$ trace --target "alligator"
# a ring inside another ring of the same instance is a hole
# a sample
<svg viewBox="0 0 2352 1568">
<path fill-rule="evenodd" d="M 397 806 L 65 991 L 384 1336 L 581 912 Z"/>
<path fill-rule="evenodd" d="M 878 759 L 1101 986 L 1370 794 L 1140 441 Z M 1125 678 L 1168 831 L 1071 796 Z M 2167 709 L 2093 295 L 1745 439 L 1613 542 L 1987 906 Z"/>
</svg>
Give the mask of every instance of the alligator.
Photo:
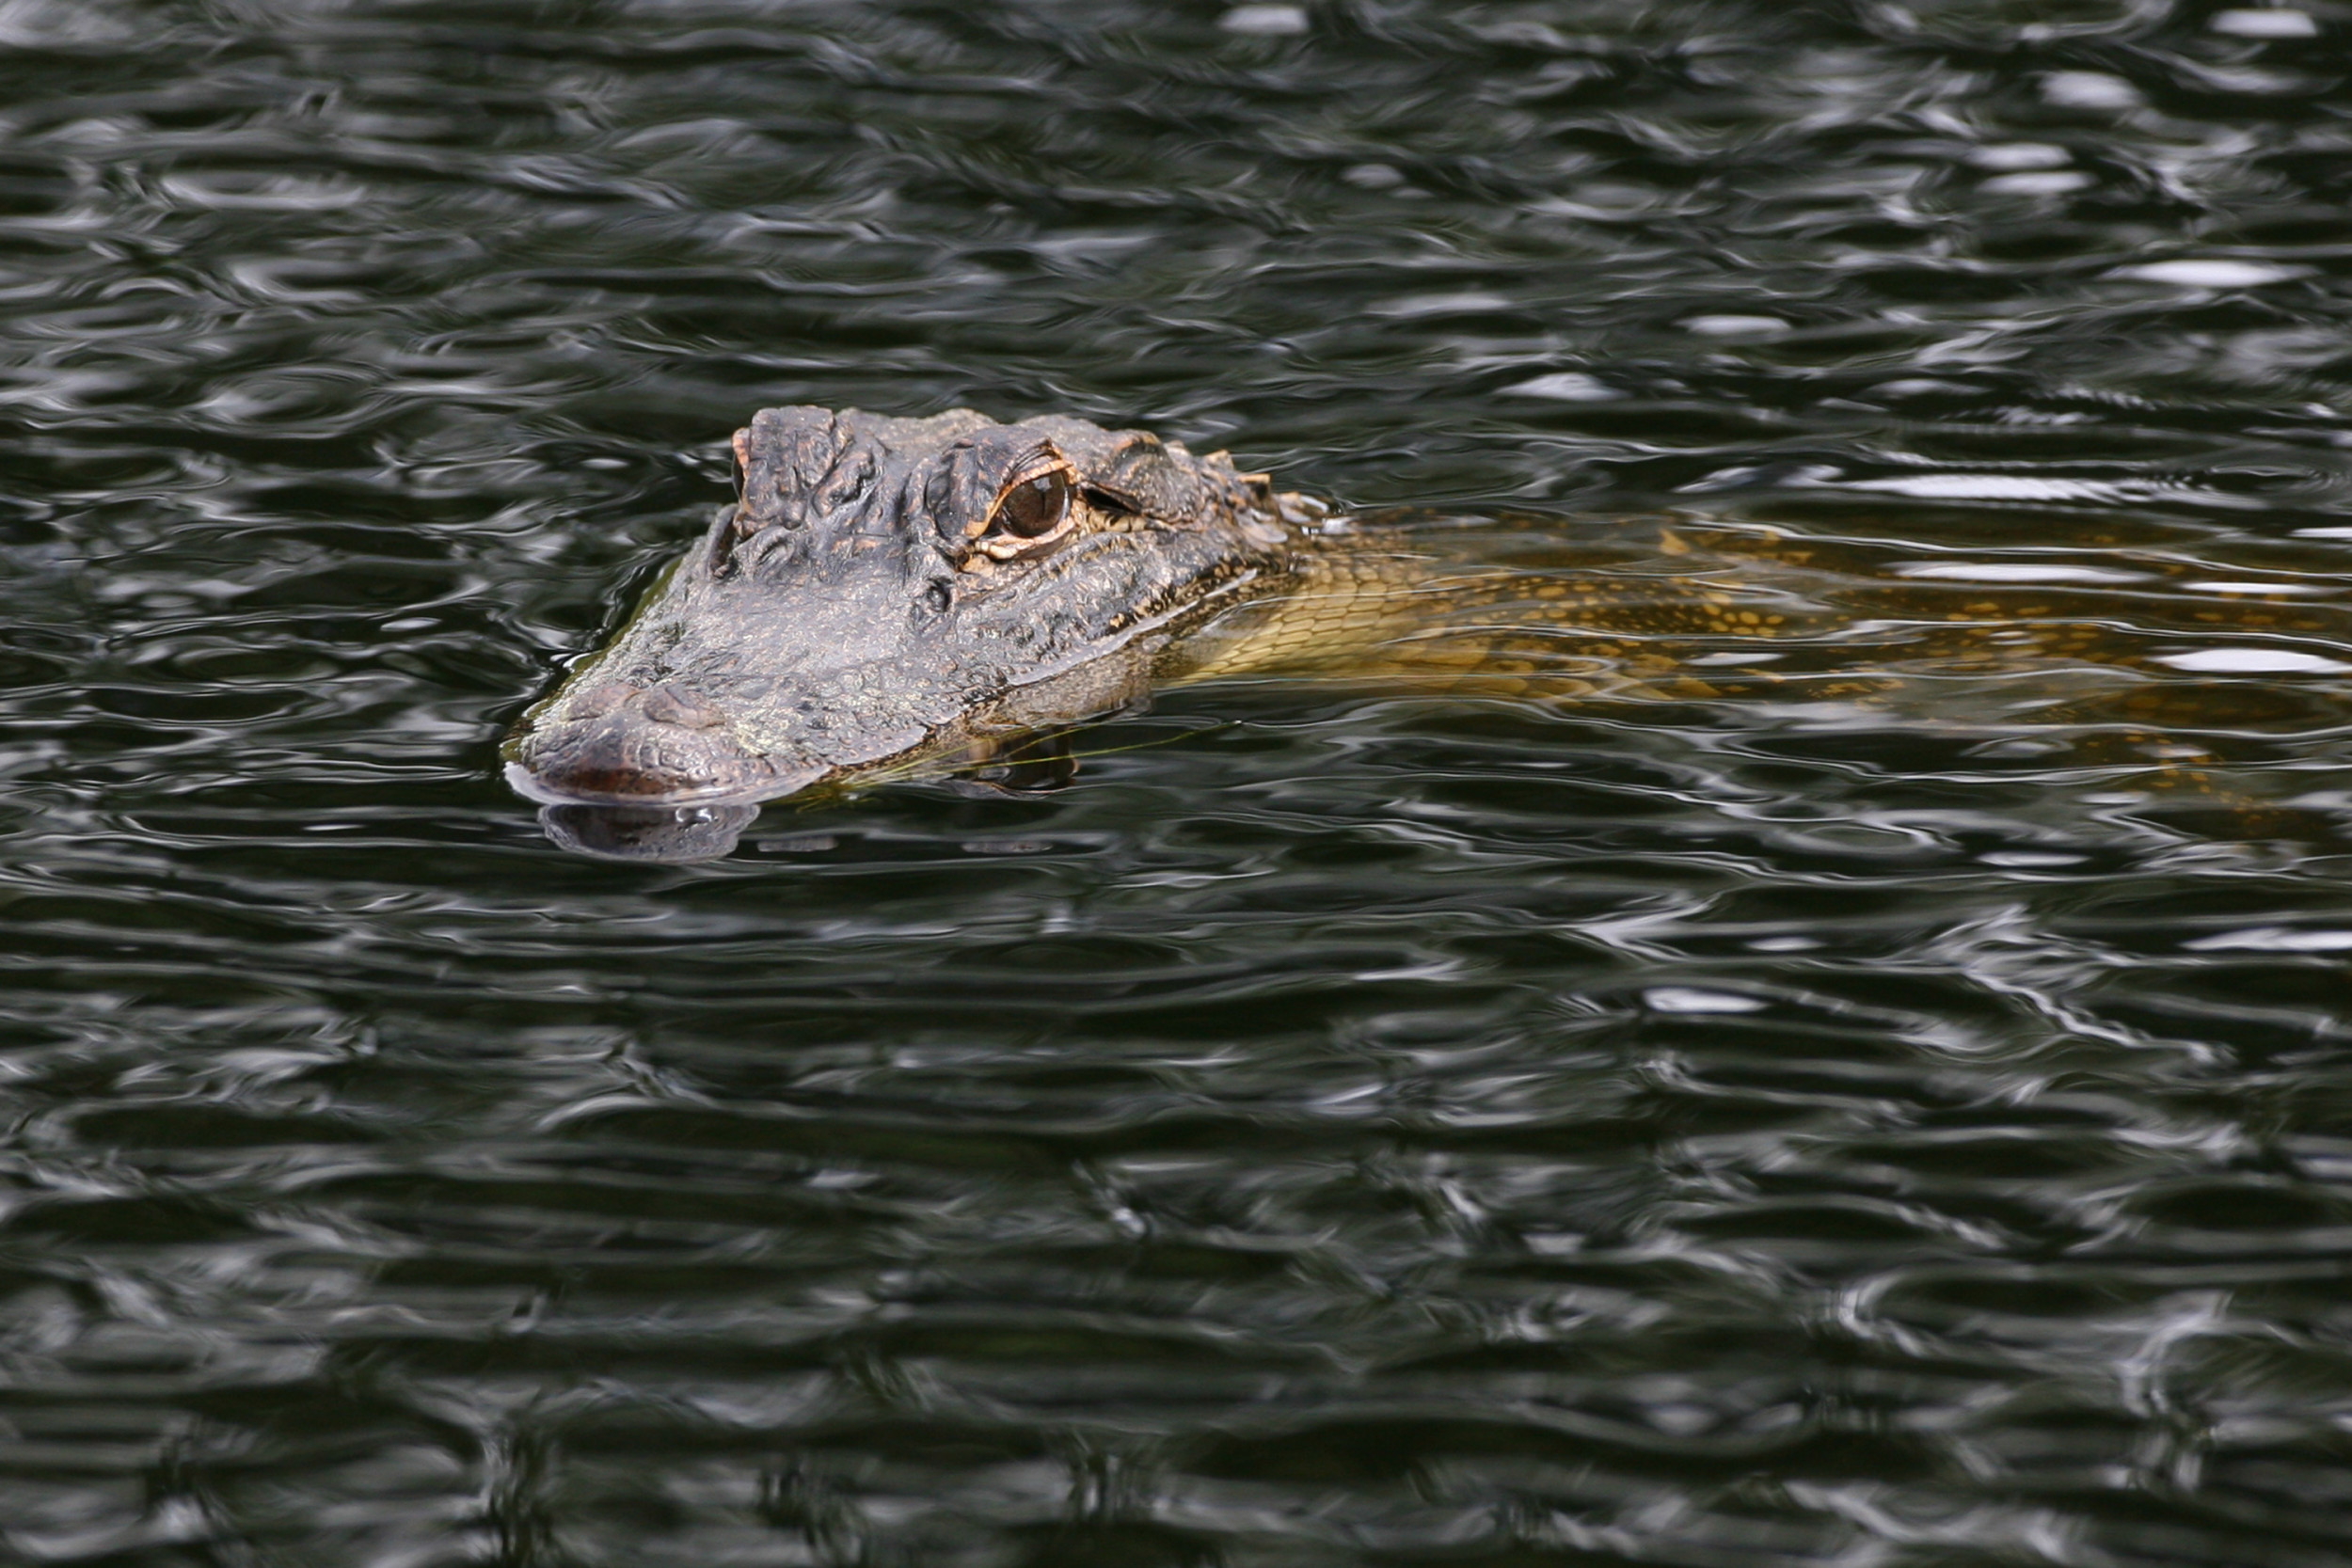
<svg viewBox="0 0 2352 1568">
<path fill-rule="evenodd" d="M 725 854 L 763 802 L 896 777 L 969 773 L 1181 682 L 1262 672 L 1341 673 L 1593 702 L 1617 696 L 1708 702 L 1748 688 L 1817 707 L 1872 703 L 1901 684 L 1933 689 L 1940 721 L 1958 731 L 1971 677 L 1992 734 L 2029 721 L 2095 727 L 2137 745 L 2130 724 L 2244 722 L 2253 694 L 2167 675 L 2159 638 L 2214 628 L 2178 623 L 2182 599 L 2145 595 L 2122 626 L 2118 591 L 1894 580 L 1903 551 L 1783 538 L 1771 529 L 1697 531 L 1677 519 L 1626 520 L 1536 562 L 1451 561 L 1407 531 L 1383 531 L 1179 442 L 1056 415 L 1004 424 L 961 408 L 922 420 L 800 406 L 763 410 L 732 441 L 739 498 L 655 584 L 615 637 L 529 711 L 504 745 L 508 775 L 562 843 L 596 853 L 676 861 Z M 2341 631 L 2270 609 L 2244 616 L 2249 627 Z M 2150 551 L 2134 576 L 2155 580 L 2191 568 Z"/>
<path fill-rule="evenodd" d="M 1325 531 L 1344 528 L 1328 507 L 1236 468 L 1226 452 L 1194 455 L 1182 443 L 1058 416 L 1002 424 L 967 409 L 913 420 L 802 406 L 762 410 L 732 439 L 739 499 L 662 578 L 615 639 L 527 715 L 505 747 L 510 782 L 543 803 L 644 809 L 646 816 L 573 813 L 558 821 L 659 825 L 680 854 L 707 849 L 747 816 L 742 808 L 811 789 L 972 763 L 1073 723 L 1139 704 L 1155 686 L 1337 646 L 1341 620 L 1362 641 L 1382 626 L 1376 594 L 1344 594 L 1351 614 L 1303 618 L 1196 644 L 1193 635 L 1247 603 L 1355 581 L 1354 556 L 1315 547 Z"/>
</svg>

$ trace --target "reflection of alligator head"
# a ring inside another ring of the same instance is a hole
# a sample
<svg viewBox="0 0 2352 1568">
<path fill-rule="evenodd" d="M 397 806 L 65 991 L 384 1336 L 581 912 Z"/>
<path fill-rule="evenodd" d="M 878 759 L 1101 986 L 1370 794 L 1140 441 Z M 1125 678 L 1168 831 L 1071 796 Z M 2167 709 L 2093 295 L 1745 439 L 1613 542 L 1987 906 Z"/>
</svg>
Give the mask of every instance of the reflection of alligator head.
<svg viewBox="0 0 2352 1568">
<path fill-rule="evenodd" d="M 1178 634 L 1290 570 L 1292 539 L 1264 480 L 1137 432 L 1110 432 L 1069 417 L 1000 424 L 963 409 L 919 421 L 798 406 L 762 412 L 734 440 L 741 499 L 669 574 L 612 642 L 530 714 L 506 745 L 512 781 L 541 800 L 662 809 L 746 804 L 824 784 L 986 753 L 997 743 L 1114 710 L 1143 696 Z"/>
</svg>

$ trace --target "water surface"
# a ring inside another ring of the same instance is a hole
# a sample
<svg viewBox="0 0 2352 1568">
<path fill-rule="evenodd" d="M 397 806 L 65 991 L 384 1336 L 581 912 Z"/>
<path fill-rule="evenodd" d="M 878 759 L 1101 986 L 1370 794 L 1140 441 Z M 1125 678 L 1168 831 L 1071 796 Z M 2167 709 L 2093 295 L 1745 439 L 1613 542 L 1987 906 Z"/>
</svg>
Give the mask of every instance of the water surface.
<svg viewBox="0 0 2352 1568">
<path fill-rule="evenodd" d="M 2129 3 L 986 4 L 9 0 L 0 3 L 0 1558 L 70 1564 L 2334 1564 L 2352 1553 L 2352 1101 L 2344 967 L 2352 949 L 2351 325 L 2349 12 Z M 725 436 L 781 402 L 1139 424 L 1432 534 L 1600 547 L 1625 516 L 1766 530 L 1915 591 L 1867 635 L 1887 645 L 1977 602 L 2059 604 L 2132 655 L 2075 713 L 2009 707 L 1999 673 L 1948 673 L 1951 704 L 1784 704 L 1740 693 L 1584 705 L 1295 683 L 1198 688 L 1093 733 L 1076 785 L 1020 798 L 916 782 L 759 819 L 726 860 L 661 867 L 566 854 L 498 779 L 497 738 L 726 500 Z"/>
</svg>

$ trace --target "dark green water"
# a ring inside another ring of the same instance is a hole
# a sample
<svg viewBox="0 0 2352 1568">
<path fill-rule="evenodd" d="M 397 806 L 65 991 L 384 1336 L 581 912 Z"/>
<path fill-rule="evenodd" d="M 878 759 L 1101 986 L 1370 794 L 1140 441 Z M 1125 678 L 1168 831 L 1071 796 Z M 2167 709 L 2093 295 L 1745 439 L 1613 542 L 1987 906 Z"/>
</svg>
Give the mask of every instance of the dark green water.
<svg viewBox="0 0 2352 1568">
<path fill-rule="evenodd" d="M 2119 3 L 865 4 L 0 0 L 0 1561 L 101 1565 L 1669 1565 L 2342 1564 L 2352 1550 L 2352 647 L 2319 628 L 2352 594 L 2352 11 Z M 1074 788 L 1022 800 L 915 784 L 760 820 L 727 861 L 662 868 L 567 856 L 498 780 L 497 737 L 725 499 L 724 437 L 761 404 L 1089 415 L 1217 448 L 1349 505 L 1549 515 L 1568 543 L 1634 511 L 1765 519 L 1932 583 L 2062 586 L 2137 647 L 2153 710 L 2186 691 L 2195 721 L 1987 733 L 1916 712 L 1708 702 L 1598 711 L 1273 685 L 1189 690 L 1106 729 Z M 2158 788 L 2178 748 L 2224 758 L 2195 788 Z"/>
</svg>

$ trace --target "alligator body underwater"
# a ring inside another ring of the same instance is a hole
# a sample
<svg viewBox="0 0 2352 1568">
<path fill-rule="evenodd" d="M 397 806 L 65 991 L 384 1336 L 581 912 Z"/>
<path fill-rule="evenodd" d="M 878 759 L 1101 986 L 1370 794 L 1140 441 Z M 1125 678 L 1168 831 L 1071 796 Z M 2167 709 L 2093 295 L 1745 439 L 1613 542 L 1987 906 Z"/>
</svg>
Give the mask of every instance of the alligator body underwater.
<svg viewBox="0 0 2352 1568">
<path fill-rule="evenodd" d="M 2254 693 L 2173 673 L 2165 649 L 2239 619 L 2254 635 L 2342 630 L 2336 620 L 2252 606 L 2225 615 L 2169 589 L 2194 562 L 2152 549 L 2128 572 L 2074 570 L 2090 587 L 1920 580 L 1915 546 L 1664 519 L 1607 519 L 1582 533 L 1562 522 L 1486 537 L 1484 560 L 1432 546 L 1430 533 L 1366 526 L 1179 443 L 1057 416 L 1002 424 L 965 409 L 917 420 L 789 406 L 762 412 L 733 439 L 739 499 L 660 580 L 608 646 L 580 664 L 507 738 L 507 773 L 561 843 L 607 855 L 682 861 L 725 854 L 763 801 L 875 780 L 974 769 L 1178 682 L 1256 673 L 1319 673 L 1589 703 L 1772 698 L 1804 722 L 1836 724 L 1899 689 L 1932 695 L 1937 726 L 2013 737 L 2022 723 L 2139 746 L 2135 726 L 2245 724 Z M 2325 710 L 2272 688 L 2273 723 L 2328 722 Z"/>
</svg>

